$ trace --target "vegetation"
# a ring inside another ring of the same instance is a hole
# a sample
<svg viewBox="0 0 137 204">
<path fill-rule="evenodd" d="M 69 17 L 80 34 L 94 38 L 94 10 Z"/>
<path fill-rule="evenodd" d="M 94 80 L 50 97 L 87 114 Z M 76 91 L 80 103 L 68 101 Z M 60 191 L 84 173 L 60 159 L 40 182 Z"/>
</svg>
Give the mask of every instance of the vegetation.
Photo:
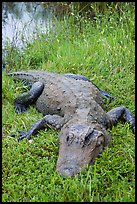
<svg viewBox="0 0 137 204">
<path fill-rule="evenodd" d="M 80 202 L 134 202 L 135 198 L 135 190 L 134 137 L 129 125 L 120 123 L 109 131 L 112 137 L 111 143 L 98 159 L 96 159 L 95 164 L 86 168 L 79 174 L 71 178 L 62 177 L 55 171 L 59 148 L 58 133 L 52 129 L 44 130 L 38 132 L 37 137 L 33 137 L 31 144 L 25 139 L 17 143 L 16 137 L 11 137 L 10 134 L 16 134 L 18 130 L 28 130 L 33 123 L 42 117 L 42 114 L 37 111 L 34 107 L 30 107 L 27 114 L 24 113 L 19 115 L 14 112 L 14 98 L 26 89 L 25 85 L 23 88 L 21 82 L 15 82 L 5 74 L 3 70 L 2 79 L 2 125 L 3 123 L 2 134 L 3 138 L 2 143 L 2 194 L 2 202 L 55 202 L 59 201 Z M 7 53 L 4 59 L 7 71 L 23 70 L 30 69 L 40 69 L 52 71 L 59 73 L 68 73 L 68 72 L 81 74 L 89 78 L 99 87 L 115 96 L 115 99 L 111 101 L 104 99 L 104 109 L 107 111 L 115 107 L 122 105 L 126 106 L 135 115 L 135 89 L 134 85 L 135 81 L 135 35 L 134 18 L 135 16 L 134 5 L 125 4 L 121 14 L 113 12 L 109 7 L 104 15 L 98 13 L 93 21 L 87 19 L 83 17 L 71 16 L 64 18 L 64 20 L 58 20 L 54 17 L 54 29 L 47 34 L 38 34 L 38 37 L 33 38 L 31 42 L 24 42 L 24 47 L 21 51 L 8 43 L 3 51 Z"/>
</svg>

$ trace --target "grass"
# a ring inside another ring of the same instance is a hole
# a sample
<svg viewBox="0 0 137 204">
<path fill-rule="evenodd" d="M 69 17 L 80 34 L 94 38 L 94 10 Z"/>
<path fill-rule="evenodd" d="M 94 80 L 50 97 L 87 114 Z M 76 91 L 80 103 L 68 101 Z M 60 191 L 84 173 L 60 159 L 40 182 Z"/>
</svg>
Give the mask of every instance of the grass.
<svg viewBox="0 0 137 204">
<path fill-rule="evenodd" d="M 134 140 L 134 136 L 128 124 L 122 124 L 120 123 L 109 131 L 112 137 L 111 143 L 102 154 L 102 156 L 96 159 L 95 164 L 86 168 L 79 174 L 71 178 L 66 178 L 62 177 L 55 171 L 59 148 L 58 133 L 53 129 L 38 132 L 37 137 L 34 137 L 32 144 L 25 140 L 17 142 L 16 138 L 10 137 L 10 134 L 15 134 L 17 130 L 28 130 L 33 123 L 42 117 L 42 114 L 37 111 L 34 107 L 30 107 L 27 114 L 21 114 L 19 115 L 14 112 L 14 98 L 23 91 L 22 86 L 20 82 L 15 82 L 3 72 L 2 79 L 2 122 L 3 126 L 2 131 L 3 138 L 2 143 L 2 202 L 55 202 L 59 201 L 66 202 L 87 202 L 135 202 L 135 172 L 134 155 L 135 149 Z M 31 69 L 40 69 L 64 73 L 68 72 L 81 74 L 86 76 L 102 89 L 114 95 L 116 98 L 111 101 L 104 99 L 104 109 L 107 111 L 115 107 L 122 105 L 126 106 L 135 115 L 135 89 L 134 85 L 135 81 L 135 70 L 134 66 L 135 56 L 135 46 L 134 35 L 135 31 L 134 24 L 134 8 L 126 3 L 120 18 L 116 12 L 110 15 L 111 10 L 106 11 L 106 15 L 98 17 L 95 22 L 86 20 L 81 21 L 81 30 L 79 30 L 79 25 L 73 23 L 74 18 L 68 18 L 63 21 L 59 21 L 55 19 L 55 32 L 51 32 L 47 35 L 41 35 L 30 43 L 29 41 L 25 46 L 23 52 L 12 48 L 8 43 L 6 48 L 7 52 L 6 58 L 6 62 L 7 71 Z"/>
</svg>

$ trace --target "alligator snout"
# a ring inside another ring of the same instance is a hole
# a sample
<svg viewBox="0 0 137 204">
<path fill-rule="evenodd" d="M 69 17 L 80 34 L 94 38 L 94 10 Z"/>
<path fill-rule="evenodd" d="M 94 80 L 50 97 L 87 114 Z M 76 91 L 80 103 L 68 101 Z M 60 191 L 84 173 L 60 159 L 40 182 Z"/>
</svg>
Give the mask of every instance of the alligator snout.
<svg viewBox="0 0 137 204">
<path fill-rule="evenodd" d="M 73 164 L 69 166 L 65 166 L 63 165 L 59 168 L 57 170 L 61 176 L 70 176 L 70 177 L 79 172 L 79 170 L 78 166 L 77 166 L 74 164 Z"/>
<path fill-rule="evenodd" d="M 60 170 L 60 175 L 65 176 L 71 176 L 69 177 L 73 176 L 74 172 L 72 168 L 64 168 L 61 172 Z"/>
<path fill-rule="evenodd" d="M 72 176 L 75 174 L 80 172 L 85 166 L 93 163 L 97 156 L 101 153 L 108 143 L 108 136 L 106 140 L 106 135 L 102 130 L 95 128 L 95 124 L 94 126 L 90 126 L 85 124 L 74 124 L 69 127 L 65 128 L 65 130 L 62 130 L 60 137 L 60 144 L 59 155 L 56 168 L 57 172 L 61 175 L 68 176 Z"/>
</svg>

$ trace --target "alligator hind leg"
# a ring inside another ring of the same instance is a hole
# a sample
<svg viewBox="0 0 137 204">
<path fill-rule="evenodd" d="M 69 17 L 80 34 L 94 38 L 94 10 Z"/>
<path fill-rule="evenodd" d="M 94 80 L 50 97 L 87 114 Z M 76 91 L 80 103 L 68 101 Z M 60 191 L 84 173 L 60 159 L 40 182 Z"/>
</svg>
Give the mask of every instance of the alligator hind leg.
<svg viewBox="0 0 137 204">
<path fill-rule="evenodd" d="M 81 80 L 90 82 L 95 86 L 96 86 L 99 91 L 100 91 L 101 95 L 106 97 L 107 98 L 116 98 L 114 96 L 106 92 L 107 91 L 99 90 L 101 89 L 97 86 L 90 80 L 84 76 L 78 74 L 74 74 L 68 73 L 63 75 L 69 78 L 72 78 L 77 80 Z"/>
<path fill-rule="evenodd" d="M 111 122 L 112 125 L 116 125 L 118 122 L 119 121 L 129 122 L 131 126 L 133 132 L 135 135 L 135 119 L 126 107 L 122 106 L 115 108 L 111 110 L 108 112 L 106 113 L 110 116 Z"/>
<path fill-rule="evenodd" d="M 19 136 L 18 141 L 24 138 L 29 139 L 30 139 L 31 135 L 33 135 L 39 130 L 43 128 L 49 127 L 49 125 L 50 125 L 55 128 L 58 129 L 62 128 L 61 127 L 64 123 L 64 118 L 60 116 L 56 115 L 47 115 L 45 116 L 41 119 L 34 123 L 31 127 L 28 132 L 18 131 L 20 135 L 20 138 Z"/>
<path fill-rule="evenodd" d="M 39 82 L 36 82 L 33 84 L 31 89 L 30 90 L 30 91 L 24 93 L 17 97 L 14 102 L 15 110 L 18 113 L 24 112 L 26 111 L 28 106 L 36 102 L 36 101 L 40 95 L 41 95 L 44 88 L 44 84 L 43 83 L 38 81 Z"/>
</svg>

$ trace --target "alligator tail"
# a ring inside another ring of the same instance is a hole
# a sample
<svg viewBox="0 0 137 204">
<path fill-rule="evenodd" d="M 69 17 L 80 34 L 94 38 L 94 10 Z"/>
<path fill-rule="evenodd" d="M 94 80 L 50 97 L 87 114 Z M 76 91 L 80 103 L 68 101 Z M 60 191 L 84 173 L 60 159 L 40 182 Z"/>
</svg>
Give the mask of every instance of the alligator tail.
<svg viewBox="0 0 137 204">
<path fill-rule="evenodd" d="M 15 79 L 24 80 L 34 82 L 36 82 L 38 79 L 39 78 L 32 73 L 29 73 L 29 71 L 22 71 L 20 72 L 16 72 L 8 73 L 8 76 L 13 77 Z"/>
</svg>

